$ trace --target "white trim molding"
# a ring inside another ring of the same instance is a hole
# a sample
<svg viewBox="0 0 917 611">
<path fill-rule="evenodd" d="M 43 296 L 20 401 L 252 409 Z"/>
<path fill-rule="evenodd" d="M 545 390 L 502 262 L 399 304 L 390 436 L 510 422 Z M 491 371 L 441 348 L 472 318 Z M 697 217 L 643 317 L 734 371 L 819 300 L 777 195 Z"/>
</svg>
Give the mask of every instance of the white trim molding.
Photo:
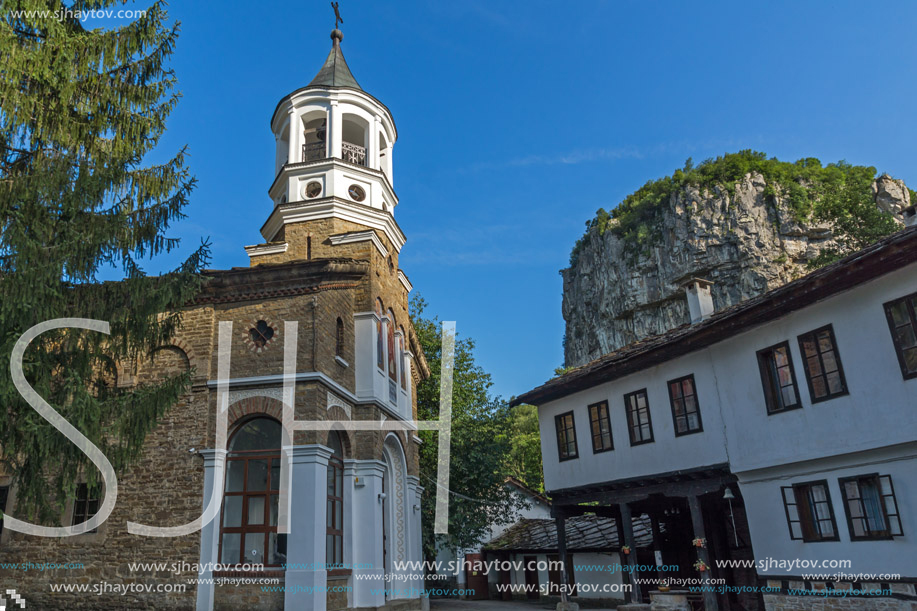
<svg viewBox="0 0 917 611">
<path fill-rule="evenodd" d="M 245 246 L 244 248 L 249 257 L 264 255 L 281 254 L 287 252 L 289 245 L 285 242 L 281 243 L 270 243 Z"/>
<path fill-rule="evenodd" d="M 390 253 L 374 230 L 367 230 L 367 231 L 355 232 L 333 235 L 328 238 L 331 244 L 335 246 L 345 244 L 356 243 L 364 241 L 371 241 L 384 259 Z"/>
<path fill-rule="evenodd" d="M 398 279 L 407 291 L 410 292 L 412 291 L 413 287 L 405 273 L 400 269 L 399 269 L 397 273 Z"/>
<path fill-rule="evenodd" d="M 323 383 L 334 392 L 354 405 L 361 405 L 374 404 L 387 414 L 407 423 L 414 423 L 413 418 L 405 418 L 390 406 L 377 399 L 360 399 L 350 391 L 323 373 L 319 372 L 301 372 L 294 375 L 295 382 L 316 382 Z M 230 379 L 226 381 L 230 387 L 265 386 L 282 384 L 284 380 L 284 374 L 271 375 Z M 215 389 L 219 387 L 219 380 L 212 379 L 207 381 L 208 388 Z M 416 431 L 416 426 L 412 424 L 407 429 Z"/>
<path fill-rule="evenodd" d="M 267 241 L 277 235 L 282 227 L 288 224 L 331 218 L 336 218 L 383 231 L 398 253 L 407 240 L 391 214 L 355 202 L 351 202 L 335 197 L 330 197 L 306 202 L 296 202 L 280 205 L 275 208 L 260 231 Z"/>
</svg>

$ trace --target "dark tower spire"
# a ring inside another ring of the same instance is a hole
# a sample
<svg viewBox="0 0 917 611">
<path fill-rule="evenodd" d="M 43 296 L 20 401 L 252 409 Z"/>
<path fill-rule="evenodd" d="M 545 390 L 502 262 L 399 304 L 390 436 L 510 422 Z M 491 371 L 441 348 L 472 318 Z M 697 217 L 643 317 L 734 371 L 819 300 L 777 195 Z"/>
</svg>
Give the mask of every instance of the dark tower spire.
<svg viewBox="0 0 917 611">
<path fill-rule="evenodd" d="M 362 90 L 347 65 L 340 47 L 343 36 L 342 31 L 336 28 L 331 32 L 332 48 L 324 64 L 318 73 L 309 84 L 308 87 L 347 87 Z"/>
</svg>

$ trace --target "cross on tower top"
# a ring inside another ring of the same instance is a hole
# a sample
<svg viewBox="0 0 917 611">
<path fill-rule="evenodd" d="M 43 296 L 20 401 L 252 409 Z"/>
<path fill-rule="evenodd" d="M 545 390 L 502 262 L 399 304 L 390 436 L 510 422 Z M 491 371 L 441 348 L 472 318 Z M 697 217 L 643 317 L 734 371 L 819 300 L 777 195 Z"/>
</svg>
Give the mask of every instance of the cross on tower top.
<svg viewBox="0 0 917 611">
<path fill-rule="evenodd" d="M 335 29 L 338 29 L 340 23 L 343 23 L 343 20 L 340 14 L 339 9 L 339 2 L 331 2 L 331 5 L 334 11 L 335 15 Z"/>
</svg>

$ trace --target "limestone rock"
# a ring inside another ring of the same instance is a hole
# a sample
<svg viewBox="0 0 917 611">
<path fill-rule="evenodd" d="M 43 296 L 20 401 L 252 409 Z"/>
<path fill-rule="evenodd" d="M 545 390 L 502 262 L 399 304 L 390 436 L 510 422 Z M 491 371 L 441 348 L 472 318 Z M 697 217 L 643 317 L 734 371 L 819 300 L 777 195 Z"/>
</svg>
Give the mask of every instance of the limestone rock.
<svg viewBox="0 0 917 611">
<path fill-rule="evenodd" d="M 899 221 L 901 211 L 911 205 L 910 194 L 908 189 L 902 180 L 892 178 L 887 174 L 883 174 L 872 184 L 872 189 L 874 194 L 877 207 L 884 211 L 893 213 Z"/>
<path fill-rule="evenodd" d="M 642 247 L 628 247 L 611 231 L 589 231 L 575 265 L 563 271 L 563 315 L 566 322 L 565 366 L 577 366 L 643 338 L 665 332 L 690 321 L 682 284 L 691 277 L 703 277 L 715 283 L 712 290 L 715 310 L 721 310 L 786 283 L 808 272 L 806 264 L 833 243 L 832 227 L 822 224 L 800 224 L 794 219 L 782 194 L 766 195 L 767 184 L 762 174 L 750 173 L 737 183 L 734 196 L 722 189 L 708 190 L 690 186 L 674 193 L 657 226 L 656 238 Z M 873 190 L 878 208 L 897 213 L 910 205 L 909 193 L 903 182 L 884 175 L 876 179 Z"/>
</svg>

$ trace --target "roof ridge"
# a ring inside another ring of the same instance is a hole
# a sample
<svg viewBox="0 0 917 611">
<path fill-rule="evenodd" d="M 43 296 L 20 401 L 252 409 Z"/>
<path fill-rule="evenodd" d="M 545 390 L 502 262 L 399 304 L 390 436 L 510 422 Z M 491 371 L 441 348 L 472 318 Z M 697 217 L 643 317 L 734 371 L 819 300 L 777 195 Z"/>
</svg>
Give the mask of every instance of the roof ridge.
<svg viewBox="0 0 917 611">
<path fill-rule="evenodd" d="M 528 403 L 539 405 L 583 389 L 633 373 L 649 365 L 645 363 L 638 365 L 632 364 L 640 359 L 652 360 L 650 355 L 659 354 L 657 360 L 652 363 L 665 362 L 716 343 L 728 337 L 715 332 L 725 330 L 736 332 L 728 326 L 745 325 L 742 330 L 753 328 L 820 300 L 837 294 L 913 263 L 917 262 L 917 227 L 906 227 L 840 259 L 789 282 L 716 312 L 702 322 L 681 325 L 655 335 L 646 337 L 598 357 L 510 400 L 510 406 Z M 774 305 L 780 298 L 793 303 Z M 794 300 L 789 299 L 795 292 L 799 292 Z M 682 350 L 675 350 L 677 343 Z"/>
</svg>

